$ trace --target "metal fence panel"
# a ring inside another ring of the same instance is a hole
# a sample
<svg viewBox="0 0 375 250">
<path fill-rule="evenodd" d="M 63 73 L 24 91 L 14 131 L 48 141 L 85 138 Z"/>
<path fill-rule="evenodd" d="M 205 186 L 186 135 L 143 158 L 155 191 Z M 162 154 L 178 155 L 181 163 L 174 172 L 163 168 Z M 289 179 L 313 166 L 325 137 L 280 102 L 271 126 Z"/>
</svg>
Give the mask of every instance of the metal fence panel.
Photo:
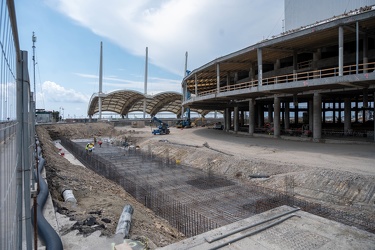
<svg viewBox="0 0 375 250">
<path fill-rule="evenodd" d="M 1 200 L 0 205 L 0 249 L 16 249 L 18 231 L 17 224 L 18 226 L 17 209 L 17 203 L 18 199 L 17 194 L 17 169 L 16 154 L 17 150 L 16 145 L 16 131 L 17 121 L 11 121 L 9 122 L 4 122 L 0 123 L 0 179 L 1 177 L 0 186 L 0 196 Z"/>
<path fill-rule="evenodd" d="M 14 4 L 14 0 L 9 0 L 0 2 L 0 117 L 0 249 L 23 249 L 23 235 L 27 235 L 26 246 L 27 249 L 31 249 L 32 234 L 30 220 L 30 185 L 23 185 L 31 182 L 32 157 L 35 146 L 33 138 L 35 129 L 33 117 L 35 116 L 35 109 L 31 100 L 30 86 L 28 77 L 27 60 L 22 61 L 19 46 Z M 26 148 L 27 153 L 22 148 Z M 23 210 L 23 203 L 25 206 Z"/>
</svg>

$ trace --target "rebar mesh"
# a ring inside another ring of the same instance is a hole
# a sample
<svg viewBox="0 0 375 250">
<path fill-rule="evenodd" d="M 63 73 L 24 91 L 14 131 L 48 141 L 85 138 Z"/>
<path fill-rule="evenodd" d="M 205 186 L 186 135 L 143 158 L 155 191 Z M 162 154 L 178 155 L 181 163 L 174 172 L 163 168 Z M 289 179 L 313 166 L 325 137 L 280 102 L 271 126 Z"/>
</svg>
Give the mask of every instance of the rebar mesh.
<svg viewBox="0 0 375 250">
<path fill-rule="evenodd" d="M 230 179 L 184 165 L 177 164 L 173 161 L 151 155 L 150 152 L 143 152 L 139 150 L 125 150 L 117 147 L 105 146 L 91 154 L 84 151 L 84 143 L 75 143 L 62 137 L 61 143 L 89 168 L 101 175 L 118 183 L 129 193 L 140 202 L 168 221 L 185 235 L 190 237 L 207 231 L 248 217 L 282 205 L 297 206 L 308 212 L 363 229 L 371 232 L 375 232 L 374 218 L 351 214 L 325 207 L 320 204 L 305 201 L 294 197 L 294 193 L 290 194 L 258 186 L 240 184 L 236 179 Z M 287 190 L 292 190 L 293 183 L 289 183 Z M 293 182 L 290 178 L 285 180 Z"/>
</svg>

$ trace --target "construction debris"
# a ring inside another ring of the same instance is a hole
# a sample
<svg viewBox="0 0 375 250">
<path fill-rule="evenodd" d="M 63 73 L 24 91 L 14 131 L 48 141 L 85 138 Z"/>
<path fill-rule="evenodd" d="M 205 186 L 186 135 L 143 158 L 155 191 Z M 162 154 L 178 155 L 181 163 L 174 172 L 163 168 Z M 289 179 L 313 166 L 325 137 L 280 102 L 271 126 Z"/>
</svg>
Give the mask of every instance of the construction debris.
<svg viewBox="0 0 375 250">
<path fill-rule="evenodd" d="M 131 221 L 134 210 L 132 206 L 130 205 L 125 205 L 117 226 L 116 230 L 116 234 L 122 234 L 125 236 L 122 238 L 129 238 L 129 234 L 131 225 Z"/>
</svg>

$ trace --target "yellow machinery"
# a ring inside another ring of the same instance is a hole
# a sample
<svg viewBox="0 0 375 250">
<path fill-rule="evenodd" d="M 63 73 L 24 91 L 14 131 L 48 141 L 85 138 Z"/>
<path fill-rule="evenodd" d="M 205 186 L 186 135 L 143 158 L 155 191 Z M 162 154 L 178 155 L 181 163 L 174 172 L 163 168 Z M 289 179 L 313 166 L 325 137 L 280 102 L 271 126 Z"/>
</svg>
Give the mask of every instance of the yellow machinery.
<svg viewBox="0 0 375 250">
<path fill-rule="evenodd" d="M 202 116 L 203 117 L 196 118 L 191 124 L 192 127 L 195 127 L 202 126 L 202 127 L 206 125 L 206 119 Z"/>
</svg>

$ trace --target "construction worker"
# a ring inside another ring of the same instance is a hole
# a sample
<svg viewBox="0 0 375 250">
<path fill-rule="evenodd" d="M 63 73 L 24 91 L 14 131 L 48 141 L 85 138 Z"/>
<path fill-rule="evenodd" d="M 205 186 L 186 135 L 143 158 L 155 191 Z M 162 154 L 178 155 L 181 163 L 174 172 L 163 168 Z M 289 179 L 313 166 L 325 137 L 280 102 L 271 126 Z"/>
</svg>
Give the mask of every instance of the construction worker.
<svg viewBox="0 0 375 250">
<path fill-rule="evenodd" d="M 89 154 L 90 153 L 93 151 L 94 147 L 94 143 L 90 143 L 88 147 Z"/>
</svg>

